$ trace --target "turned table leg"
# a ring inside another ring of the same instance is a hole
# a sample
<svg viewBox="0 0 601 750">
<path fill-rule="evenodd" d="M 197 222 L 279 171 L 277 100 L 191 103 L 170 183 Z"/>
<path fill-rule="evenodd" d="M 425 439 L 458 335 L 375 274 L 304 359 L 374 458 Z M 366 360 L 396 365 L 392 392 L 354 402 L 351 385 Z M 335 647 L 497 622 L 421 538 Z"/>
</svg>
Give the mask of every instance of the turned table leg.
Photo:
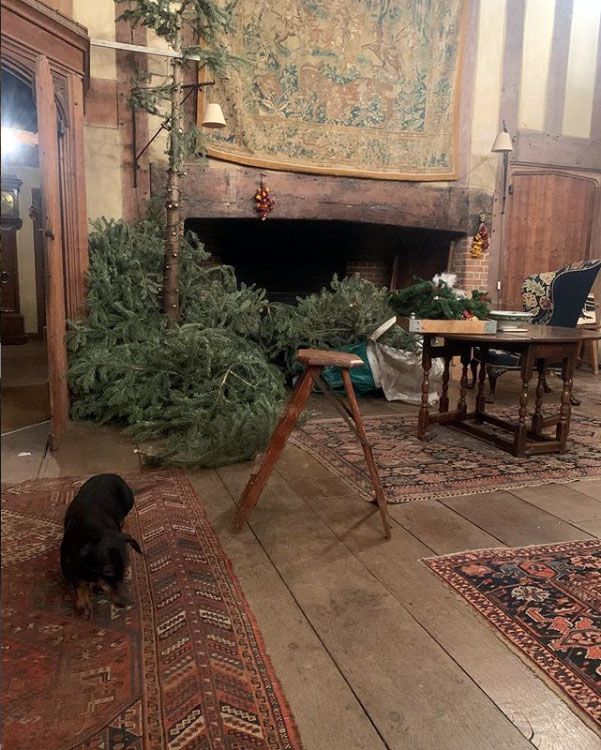
<svg viewBox="0 0 601 750">
<path fill-rule="evenodd" d="M 419 411 L 418 422 L 418 439 L 423 440 L 429 423 L 429 378 L 432 361 L 431 352 L 431 336 L 424 336 L 422 358 L 423 377 L 422 382 L 421 406 Z"/>
<path fill-rule="evenodd" d="M 467 413 L 467 405 L 466 400 L 468 385 L 468 370 L 471 360 L 471 348 L 468 348 L 462 351 L 461 356 L 462 372 L 460 382 L 460 396 L 457 409 L 459 410 L 458 419 L 463 420 Z"/>
<path fill-rule="evenodd" d="M 545 364 L 544 360 L 539 360 L 537 364 L 538 374 L 538 379 L 536 389 L 535 411 L 532 420 L 532 428 L 533 432 L 540 434 L 542 430 L 543 416 L 542 408 L 545 389 Z"/>
<path fill-rule="evenodd" d="M 478 382 L 478 390 L 476 400 L 476 417 L 479 422 L 483 422 L 478 416 L 484 414 L 486 401 L 485 391 L 486 373 L 487 375 L 486 366 L 486 361 L 488 353 L 488 348 L 482 346 L 481 350 L 482 352 Z"/>
<path fill-rule="evenodd" d="M 569 357 L 563 358 L 562 369 L 562 376 L 563 386 L 561 395 L 560 416 L 556 431 L 556 438 L 560 444 L 560 452 L 565 452 L 567 439 L 569 432 L 571 412 L 571 402 L 573 382 L 573 376 L 577 355 L 577 345 L 575 345 Z"/>
<path fill-rule="evenodd" d="M 526 445 L 528 429 L 526 424 L 528 400 L 528 395 L 529 383 L 533 373 L 534 365 L 532 352 L 532 348 L 528 347 L 527 351 L 522 355 L 521 370 L 521 375 L 522 385 L 519 404 L 519 415 L 518 424 L 515 430 L 513 449 L 514 456 L 522 456 L 526 455 Z"/>
</svg>

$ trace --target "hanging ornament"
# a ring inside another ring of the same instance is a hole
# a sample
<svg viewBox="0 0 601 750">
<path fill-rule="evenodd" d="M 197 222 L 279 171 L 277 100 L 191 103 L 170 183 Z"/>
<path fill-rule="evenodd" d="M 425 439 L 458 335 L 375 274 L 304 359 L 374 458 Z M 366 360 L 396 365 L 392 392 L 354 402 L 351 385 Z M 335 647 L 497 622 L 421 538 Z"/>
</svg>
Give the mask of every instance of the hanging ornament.
<svg viewBox="0 0 601 750">
<path fill-rule="evenodd" d="M 481 257 L 484 252 L 489 248 L 489 234 L 488 229 L 485 223 L 485 215 L 480 215 L 480 222 L 478 230 L 472 241 L 471 252 L 472 257 Z"/>
<path fill-rule="evenodd" d="M 264 185 L 262 177 L 261 179 L 260 185 L 255 194 L 255 207 L 261 220 L 264 221 L 275 206 L 275 202 L 271 196 L 269 188 Z"/>
</svg>

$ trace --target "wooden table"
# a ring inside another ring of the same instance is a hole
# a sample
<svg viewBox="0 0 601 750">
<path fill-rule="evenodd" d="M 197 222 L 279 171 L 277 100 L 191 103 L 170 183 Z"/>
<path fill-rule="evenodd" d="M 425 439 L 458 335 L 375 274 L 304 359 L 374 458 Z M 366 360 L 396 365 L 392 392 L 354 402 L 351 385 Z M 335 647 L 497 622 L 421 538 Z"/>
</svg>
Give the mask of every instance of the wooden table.
<svg viewBox="0 0 601 750">
<path fill-rule="evenodd" d="M 601 339 L 601 331 L 544 326 L 523 326 L 528 329 L 527 333 L 513 334 L 502 332 L 481 335 L 437 333 L 424 335 L 422 362 L 423 371 L 422 398 L 418 426 L 418 438 L 424 439 L 429 424 L 433 422 L 444 424 L 495 444 L 516 456 L 528 456 L 542 453 L 565 452 L 570 423 L 572 380 L 580 346 L 584 341 Z M 511 422 L 486 413 L 484 389 L 486 377 L 485 358 L 490 349 L 505 351 L 519 356 L 522 385 L 519 401 L 518 422 Z M 545 418 L 542 413 L 545 368 L 561 362 L 563 383 L 558 414 Z M 432 358 L 444 358 L 442 389 L 438 414 L 431 416 L 428 404 L 429 376 Z M 466 399 L 468 380 L 468 370 L 474 345 L 482 351 L 475 411 L 468 414 Z M 461 358 L 462 370 L 459 401 L 456 410 L 450 410 L 448 393 L 450 364 L 455 355 Z M 535 408 L 529 428 L 527 424 L 529 385 L 536 368 L 538 375 L 535 396 Z M 486 423 L 510 434 L 508 438 L 483 427 Z M 556 425 L 555 436 L 543 435 L 543 428 Z M 437 344 L 436 339 L 442 339 L 445 343 Z"/>
</svg>

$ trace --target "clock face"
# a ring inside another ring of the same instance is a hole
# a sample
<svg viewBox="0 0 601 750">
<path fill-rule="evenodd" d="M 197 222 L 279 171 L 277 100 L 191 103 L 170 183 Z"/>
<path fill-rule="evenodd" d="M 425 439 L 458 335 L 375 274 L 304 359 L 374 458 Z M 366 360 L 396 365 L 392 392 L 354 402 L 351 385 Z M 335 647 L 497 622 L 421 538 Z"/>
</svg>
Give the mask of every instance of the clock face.
<svg viewBox="0 0 601 750">
<path fill-rule="evenodd" d="M 17 193 L 16 189 L 8 189 L 2 188 L 0 193 L 1 199 L 1 216 L 18 216 L 17 199 Z"/>
</svg>

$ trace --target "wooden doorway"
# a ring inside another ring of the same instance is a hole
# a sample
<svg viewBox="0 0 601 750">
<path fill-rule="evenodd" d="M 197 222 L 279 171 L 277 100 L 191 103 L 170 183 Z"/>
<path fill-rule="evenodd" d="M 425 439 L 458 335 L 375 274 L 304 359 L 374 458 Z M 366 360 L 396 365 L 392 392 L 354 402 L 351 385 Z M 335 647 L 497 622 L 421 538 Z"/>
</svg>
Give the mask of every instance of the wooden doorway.
<svg viewBox="0 0 601 750">
<path fill-rule="evenodd" d="M 590 257 L 596 193 L 600 186 L 594 179 L 557 170 L 515 170 L 511 176 L 506 218 L 506 237 L 501 269 L 501 304 L 504 309 L 521 309 L 521 285 L 525 277 L 535 273 L 556 270 L 570 262 Z"/>
<path fill-rule="evenodd" d="M 38 130 L 39 155 L 42 190 L 42 223 L 44 239 L 46 278 L 45 298 L 46 304 L 46 330 L 51 418 L 49 441 L 51 449 L 56 449 L 68 421 L 69 411 L 69 397 L 67 379 L 68 364 L 65 339 L 66 322 L 63 252 L 63 231 L 61 219 L 59 168 L 58 121 L 52 78 L 48 61 L 44 55 L 40 55 L 36 62 L 35 84 L 38 119 Z"/>
<path fill-rule="evenodd" d="M 83 117 L 84 95 L 89 82 L 89 55 L 90 41 L 85 28 L 36 0 L 0 0 L 2 11 L 2 66 L 28 84 L 36 92 L 42 204 L 41 220 L 44 262 L 46 322 L 52 416 L 49 447 L 56 448 L 68 419 L 69 406 L 65 341 L 66 319 L 82 317 L 85 310 L 85 277 L 88 263 L 87 246 L 87 215 L 83 158 Z M 56 127 L 60 118 L 60 134 Z M 36 272 L 41 270 L 38 262 Z"/>
</svg>

